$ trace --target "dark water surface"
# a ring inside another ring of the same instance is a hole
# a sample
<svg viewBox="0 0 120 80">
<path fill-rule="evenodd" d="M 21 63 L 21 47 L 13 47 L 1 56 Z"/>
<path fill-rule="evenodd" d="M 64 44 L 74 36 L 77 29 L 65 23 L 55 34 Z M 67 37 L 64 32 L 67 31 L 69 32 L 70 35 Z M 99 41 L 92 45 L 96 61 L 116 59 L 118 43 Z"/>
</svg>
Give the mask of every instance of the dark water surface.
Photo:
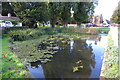
<svg viewBox="0 0 120 80">
<path fill-rule="evenodd" d="M 33 78 L 61 78 L 60 80 L 64 80 L 63 78 L 99 78 L 101 70 L 103 57 L 104 53 L 104 50 L 106 46 L 107 40 L 107 35 L 105 34 L 100 35 L 96 36 L 90 36 L 80 40 L 81 39 L 78 39 L 71 41 L 71 46 L 69 45 L 65 46 L 65 48 L 64 49 L 64 45 L 62 50 L 58 50 L 58 53 L 53 56 L 52 61 L 45 64 L 40 64 L 40 62 L 33 63 L 30 65 L 34 66 L 34 68 L 32 67 L 29 68 L 29 70 Z M 74 72 L 73 69 L 73 67 L 77 67 L 79 65 L 75 63 L 78 61 L 82 60 L 80 61 L 82 61 L 83 68 L 79 68 L 78 71 Z"/>
</svg>

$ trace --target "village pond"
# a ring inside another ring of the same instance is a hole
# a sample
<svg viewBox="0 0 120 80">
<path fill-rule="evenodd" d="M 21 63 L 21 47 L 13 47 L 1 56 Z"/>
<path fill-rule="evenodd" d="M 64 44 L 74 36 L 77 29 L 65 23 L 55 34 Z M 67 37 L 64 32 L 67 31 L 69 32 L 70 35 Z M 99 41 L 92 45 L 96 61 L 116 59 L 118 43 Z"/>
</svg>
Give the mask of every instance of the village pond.
<svg viewBox="0 0 120 80">
<path fill-rule="evenodd" d="M 101 70 L 103 57 L 104 55 L 104 51 L 106 47 L 107 43 L 107 34 L 99 34 L 98 36 L 94 35 L 87 37 L 83 37 L 83 39 L 72 39 L 70 40 L 70 44 L 65 44 L 60 47 L 60 45 L 58 46 L 57 51 L 57 52 L 51 60 L 50 62 L 44 63 L 39 62 L 41 61 L 31 62 L 31 67 L 28 67 L 30 73 L 33 78 L 45 78 L 43 79 L 47 80 L 47 78 L 60 78 L 62 80 L 64 78 L 99 78 Z"/>
</svg>

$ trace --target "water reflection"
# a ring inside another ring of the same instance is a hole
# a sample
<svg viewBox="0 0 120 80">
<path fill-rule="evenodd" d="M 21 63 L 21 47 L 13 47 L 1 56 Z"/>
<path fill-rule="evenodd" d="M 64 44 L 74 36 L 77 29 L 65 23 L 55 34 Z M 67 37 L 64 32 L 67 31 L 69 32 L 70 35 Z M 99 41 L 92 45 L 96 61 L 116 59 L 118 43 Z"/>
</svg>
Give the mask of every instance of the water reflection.
<svg viewBox="0 0 120 80">
<path fill-rule="evenodd" d="M 95 56 L 93 52 L 91 51 L 93 51 L 92 46 L 87 44 L 85 40 L 75 39 L 77 40 L 69 40 L 71 41 L 70 45 L 60 45 L 58 46 L 62 46 L 62 50 L 59 49 L 57 54 L 55 54 L 51 62 L 45 63 L 47 64 L 42 64 L 39 61 L 35 63 L 32 63 L 32 67 L 33 66 L 37 67 L 34 69 L 39 69 L 37 72 L 39 74 L 34 74 L 31 70 L 35 71 L 34 70 L 33 68 L 29 68 L 30 71 L 33 77 L 41 78 L 40 73 L 42 69 L 43 71 L 45 73 L 41 74 L 44 75 L 44 78 L 62 78 L 60 79 L 65 78 L 89 78 L 91 74 L 92 70 L 91 67 L 92 65 L 92 68 L 95 68 L 95 64 L 96 64 L 95 60 Z M 73 67 L 79 66 L 75 63 L 78 61 L 82 60 L 80 61 L 82 61 L 83 68 L 78 69 L 78 71 L 74 72 L 73 71 Z M 41 64 L 41 66 L 42 67 L 37 66 L 39 65 Z M 42 68 L 40 69 L 38 68 Z"/>
<path fill-rule="evenodd" d="M 101 35 L 97 36 L 93 36 L 87 37 L 88 38 L 83 40 L 77 39 L 75 40 L 71 39 L 70 41 L 70 45 L 58 45 L 58 53 L 54 55 L 52 61 L 45 64 L 41 64 L 40 61 L 30 64 L 36 68 L 29 68 L 29 70 L 32 75 L 32 77 L 37 78 L 45 78 L 45 80 L 49 80 L 50 77 L 51 78 L 59 78 L 59 80 L 67 80 L 63 78 L 77 78 L 76 80 L 82 80 L 78 78 L 98 78 L 99 78 L 102 64 L 102 59 L 101 57 L 103 56 L 104 50 L 107 40 L 107 39 L 106 35 Z M 79 71 L 73 72 L 73 67 L 75 67 L 79 66 L 79 65 L 75 63 L 81 60 L 82 62 L 83 68 L 79 68 L 78 70 Z M 51 80 L 53 79 L 50 79 Z"/>
<path fill-rule="evenodd" d="M 74 44 L 74 40 L 72 39 L 70 39 L 70 54 L 72 52 Z"/>
</svg>

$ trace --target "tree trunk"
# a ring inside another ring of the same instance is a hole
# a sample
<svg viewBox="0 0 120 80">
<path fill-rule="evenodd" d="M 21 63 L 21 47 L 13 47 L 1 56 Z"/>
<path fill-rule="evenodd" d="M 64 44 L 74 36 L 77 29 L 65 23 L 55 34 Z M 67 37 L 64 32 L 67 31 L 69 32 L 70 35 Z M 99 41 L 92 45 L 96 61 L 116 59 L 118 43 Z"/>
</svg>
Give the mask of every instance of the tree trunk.
<svg viewBox="0 0 120 80">
<path fill-rule="evenodd" d="M 77 23 L 78 28 L 79 27 L 82 27 L 80 26 L 81 24 L 81 23 Z"/>
<path fill-rule="evenodd" d="M 67 27 L 67 24 L 63 24 L 63 27 Z"/>
<path fill-rule="evenodd" d="M 56 26 L 53 24 L 51 24 L 51 28 L 54 28 Z"/>
<path fill-rule="evenodd" d="M 37 23 L 35 22 L 30 22 L 29 24 L 29 28 L 37 28 Z"/>
<path fill-rule="evenodd" d="M 35 22 L 33 27 L 36 28 L 38 27 L 36 22 Z"/>
</svg>

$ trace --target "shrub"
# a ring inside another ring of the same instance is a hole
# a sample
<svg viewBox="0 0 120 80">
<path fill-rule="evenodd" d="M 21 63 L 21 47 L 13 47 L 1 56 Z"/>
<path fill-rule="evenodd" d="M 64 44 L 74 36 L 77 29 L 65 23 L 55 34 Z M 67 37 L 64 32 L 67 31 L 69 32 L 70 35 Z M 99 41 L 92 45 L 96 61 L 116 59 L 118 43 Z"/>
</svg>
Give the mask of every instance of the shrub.
<svg viewBox="0 0 120 80">
<path fill-rule="evenodd" d="M 72 28 L 70 29 L 66 29 L 65 32 L 72 33 L 87 33 L 94 34 L 98 34 L 99 32 L 100 31 L 96 29 L 84 28 Z M 67 32 L 67 30 L 68 30 L 68 31 Z"/>
<path fill-rule="evenodd" d="M 109 33 L 108 44 L 108 45 L 106 53 L 105 62 L 106 68 L 104 72 L 106 77 L 114 78 L 118 78 L 118 65 L 119 67 L 118 62 L 119 62 L 118 57 L 119 55 L 118 48 L 114 46 L 114 40 L 113 42 L 112 37 Z"/>
<path fill-rule="evenodd" d="M 2 27 L 2 33 L 5 34 L 9 33 L 10 31 L 23 30 L 28 29 L 28 27 Z"/>
<path fill-rule="evenodd" d="M 36 29 L 27 29 L 25 30 L 10 31 L 9 33 L 10 37 L 15 41 L 20 41 L 27 40 L 33 38 L 35 38 L 42 35 L 43 33 L 44 35 L 44 31 L 43 31 L 39 29 L 38 30 Z"/>
<path fill-rule="evenodd" d="M 50 35 L 56 34 L 58 32 L 54 29 L 56 28 L 45 28 L 41 30 L 45 32 L 45 34 Z"/>
</svg>

